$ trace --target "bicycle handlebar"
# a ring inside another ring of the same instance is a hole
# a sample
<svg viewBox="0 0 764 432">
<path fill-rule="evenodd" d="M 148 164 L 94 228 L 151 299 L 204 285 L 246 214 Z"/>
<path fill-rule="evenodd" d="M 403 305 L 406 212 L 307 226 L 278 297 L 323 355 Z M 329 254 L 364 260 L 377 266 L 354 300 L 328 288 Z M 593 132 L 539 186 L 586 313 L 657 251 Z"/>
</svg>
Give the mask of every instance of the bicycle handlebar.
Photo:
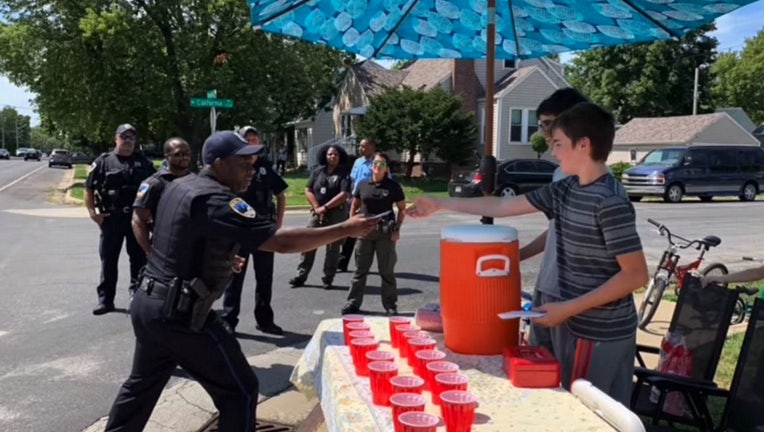
<svg viewBox="0 0 764 432">
<path fill-rule="evenodd" d="M 742 285 L 735 285 L 735 290 L 739 292 L 750 296 L 751 295 L 755 295 L 759 293 L 759 289 L 757 288 L 752 288 Z"/>
<path fill-rule="evenodd" d="M 690 247 L 696 243 L 699 249 L 702 244 L 700 240 L 691 240 L 687 239 L 675 234 L 672 234 L 670 230 L 664 225 L 652 219 L 648 218 L 647 221 L 658 228 L 661 235 L 665 233 L 668 238 L 669 243 L 682 249 L 686 249 Z M 674 238 L 678 239 L 686 243 L 684 245 L 678 244 L 671 240 Z"/>
</svg>

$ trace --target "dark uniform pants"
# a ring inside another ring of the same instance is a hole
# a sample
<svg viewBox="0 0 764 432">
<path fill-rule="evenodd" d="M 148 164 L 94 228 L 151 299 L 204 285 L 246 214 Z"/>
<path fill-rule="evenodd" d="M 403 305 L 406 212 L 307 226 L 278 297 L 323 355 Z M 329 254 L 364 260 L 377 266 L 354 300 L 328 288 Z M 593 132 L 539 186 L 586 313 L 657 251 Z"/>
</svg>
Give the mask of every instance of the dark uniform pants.
<svg viewBox="0 0 764 432">
<path fill-rule="evenodd" d="M 165 320 L 162 315 L 163 298 L 151 296 L 139 289 L 131 306 L 131 318 L 136 339 L 136 343 L 131 374 L 122 386 L 110 411 L 105 431 L 138 432 L 143 430 L 161 393 L 176 367 L 180 366 L 208 392 L 219 412 L 219 431 L 255 431 L 255 416 L 259 387 L 258 379 L 246 359 L 236 338 L 228 331 L 215 313 L 211 312 L 205 324 L 199 332 L 193 332 L 184 324 Z"/>
<path fill-rule="evenodd" d="M 274 323 L 274 312 L 271 306 L 274 265 L 274 252 L 256 251 L 241 249 L 238 255 L 249 259 L 251 253 L 252 265 L 255 275 L 256 282 L 255 293 L 255 305 L 254 314 L 257 324 L 261 326 L 267 326 Z M 233 327 L 237 327 L 243 284 L 247 269 L 247 263 L 245 263 L 240 273 L 234 275 L 230 285 L 226 290 L 224 296 L 222 318 Z"/>
<path fill-rule="evenodd" d="M 356 237 L 346 237 L 341 245 L 341 249 L 339 258 L 338 263 L 338 267 L 346 270 L 353 254 L 354 249 L 356 242 Z M 350 205 L 348 205 L 348 217 L 350 217 L 349 210 L 350 212 Z"/>
<path fill-rule="evenodd" d="M 100 304 L 113 305 L 116 293 L 116 287 L 118 279 L 118 263 L 123 243 L 126 239 L 126 247 L 130 263 L 130 274 L 131 280 L 130 289 L 136 289 L 140 270 L 146 263 L 147 259 L 145 253 L 137 242 L 132 231 L 131 222 L 132 211 L 127 213 L 115 213 L 106 217 L 100 227 L 101 231 L 99 247 L 99 253 L 101 261 L 101 267 L 100 282 L 97 289 Z"/>
<path fill-rule="evenodd" d="M 397 259 L 395 244 L 389 235 L 377 230 L 358 240 L 356 250 L 356 263 L 357 267 L 354 274 L 347 300 L 358 307 L 362 305 L 367 276 L 376 253 L 379 274 L 381 278 L 381 293 L 383 308 L 388 309 L 397 307 L 397 289 L 394 269 Z"/>
<path fill-rule="evenodd" d="M 337 241 L 326 246 L 326 255 L 323 268 L 324 277 L 323 280 L 326 283 L 332 283 L 337 270 L 340 248 L 344 240 Z M 297 268 L 297 277 L 303 280 L 307 278 L 313 266 L 316 252 L 316 249 L 302 253 L 300 261 Z M 326 225 L 332 225 L 346 221 L 348 213 L 344 207 L 332 209 L 325 213 L 326 219 Z M 320 217 L 312 213 L 308 226 L 310 228 L 323 226 L 320 222 Z"/>
</svg>

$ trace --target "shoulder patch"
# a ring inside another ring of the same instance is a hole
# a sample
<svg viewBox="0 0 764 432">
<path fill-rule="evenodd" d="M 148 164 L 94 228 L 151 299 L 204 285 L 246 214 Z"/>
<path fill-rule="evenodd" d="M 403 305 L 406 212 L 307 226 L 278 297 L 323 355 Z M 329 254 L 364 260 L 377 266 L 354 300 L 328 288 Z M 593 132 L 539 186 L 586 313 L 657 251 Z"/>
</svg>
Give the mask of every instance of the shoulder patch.
<svg viewBox="0 0 764 432">
<path fill-rule="evenodd" d="M 138 189 L 136 196 L 138 198 L 143 198 L 150 188 L 149 184 L 145 182 L 144 182 L 142 183 L 141 183 Z"/>
<path fill-rule="evenodd" d="M 260 175 L 266 175 L 267 173 L 266 168 L 264 167 L 260 167 L 259 170 Z"/>
<path fill-rule="evenodd" d="M 256 216 L 256 212 L 247 202 L 242 199 L 237 197 L 237 198 L 232 199 L 229 203 L 230 208 L 236 213 L 244 217 L 254 219 Z"/>
<path fill-rule="evenodd" d="M 95 161 L 89 166 L 88 171 L 89 172 L 93 171 L 97 166 L 97 162 Z"/>
</svg>

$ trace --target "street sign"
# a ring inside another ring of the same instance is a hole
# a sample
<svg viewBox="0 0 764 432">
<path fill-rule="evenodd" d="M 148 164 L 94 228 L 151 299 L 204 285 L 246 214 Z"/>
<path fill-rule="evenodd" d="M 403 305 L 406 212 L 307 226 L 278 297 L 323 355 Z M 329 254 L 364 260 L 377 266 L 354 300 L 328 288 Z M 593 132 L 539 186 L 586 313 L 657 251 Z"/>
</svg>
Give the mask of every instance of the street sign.
<svg viewBox="0 0 764 432">
<path fill-rule="evenodd" d="M 195 98 L 191 98 L 190 104 L 191 108 L 211 108 L 232 109 L 234 106 L 234 101 L 233 99 Z"/>
<path fill-rule="evenodd" d="M 207 98 L 210 99 L 216 99 L 217 97 L 217 91 L 215 90 L 211 90 L 207 92 Z"/>
</svg>

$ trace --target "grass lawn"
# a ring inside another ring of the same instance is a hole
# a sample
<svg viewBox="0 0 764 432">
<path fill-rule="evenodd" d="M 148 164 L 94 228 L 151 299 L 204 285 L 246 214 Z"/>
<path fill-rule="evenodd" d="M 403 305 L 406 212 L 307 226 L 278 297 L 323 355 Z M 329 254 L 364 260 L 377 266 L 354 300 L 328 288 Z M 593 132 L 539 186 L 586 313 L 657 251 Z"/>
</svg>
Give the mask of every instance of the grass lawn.
<svg viewBox="0 0 764 432">
<path fill-rule="evenodd" d="M 448 180 L 444 178 L 414 178 L 410 179 L 400 178 L 396 178 L 403 187 L 407 202 L 413 198 L 424 195 L 429 195 L 441 197 L 446 197 Z M 306 207 L 308 205 L 304 192 L 308 178 L 308 173 L 305 171 L 295 171 L 285 174 L 284 179 L 290 187 L 286 190 L 287 204 L 287 208 Z M 71 187 L 71 196 L 76 199 L 84 200 L 84 184 L 88 171 L 88 165 L 75 165 L 75 169 L 74 182 Z M 155 160 L 153 164 L 158 168 L 161 164 L 162 160 Z"/>
</svg>

